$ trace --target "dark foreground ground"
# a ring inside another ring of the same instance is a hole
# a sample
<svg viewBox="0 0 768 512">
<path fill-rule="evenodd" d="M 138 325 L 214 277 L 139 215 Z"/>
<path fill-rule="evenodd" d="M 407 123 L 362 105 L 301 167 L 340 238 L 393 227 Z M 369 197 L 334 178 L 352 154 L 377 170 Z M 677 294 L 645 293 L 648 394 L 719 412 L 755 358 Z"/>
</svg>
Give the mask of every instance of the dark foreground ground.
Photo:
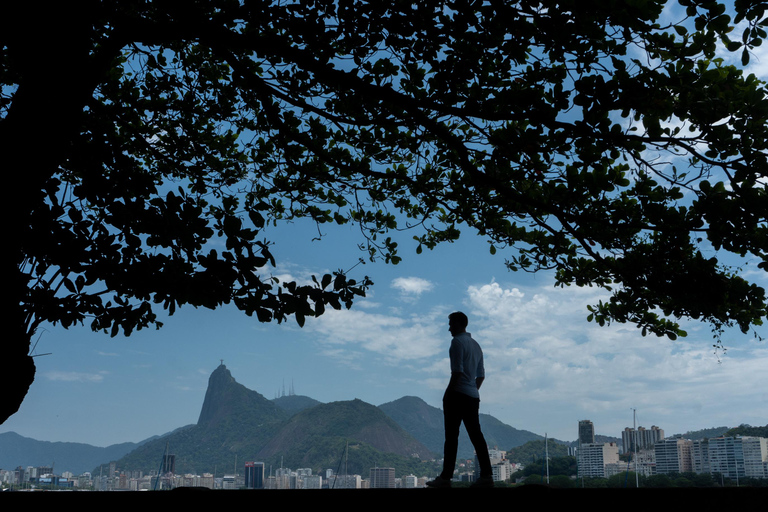
<svg viewBox="0 0 768 512">
<path fill-rule="evenodd" d="M 589 506 L 592 511 L 612 510 L 633 511 L 689 510 L 696 506 L 705 506 L 700 510 L 719 510 L 759 509 L 768 503 L 768 488 L 681 489 L 553 489 L 543 486 L 525 486 L 516 488 L 474 489 L 461 488 L 451 489 L 279 490 L 262 491 L 214 491 L 196 488 L 157 492 L 6 492 L 0 493 L 0 510 L 12 510 L 5 506 L 33 507 L 92 506 L 104 505 L 113 507 L 164 506 L 192 505 L 196 507 L 245 506 L 303 506 L 310 510 L 324 510 L 328 507 L 372 507 L 368 510 L 385 510 L 395 512 L 408 512 L 418 507 L 440 507 L 446 510 L 470 510 L 511 511 L 516 508 L 527 510 L 550 510 L 553 506 L 568 510 L 581 505 Z"/>
</svg>

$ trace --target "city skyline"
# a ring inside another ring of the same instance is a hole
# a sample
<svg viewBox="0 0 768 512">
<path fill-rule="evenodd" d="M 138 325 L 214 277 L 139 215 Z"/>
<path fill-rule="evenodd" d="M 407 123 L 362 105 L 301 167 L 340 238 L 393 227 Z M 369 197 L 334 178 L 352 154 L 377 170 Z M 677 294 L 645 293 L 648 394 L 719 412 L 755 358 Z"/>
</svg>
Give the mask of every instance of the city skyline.
<svg viewBox="0 0 768 512">
<path fill-rule="evenodd" d="M 109 463 L 108 476 L 64 471 L 54 474 L 51 466 L 21 465 L 14 470 L 0 469 L 0 484 L 21 486 L 36 485 L 49 485 L 60 480 L 64 487 L 97 487 L 101 490 L 124 489 L 135 490 L 184 486 L 226 489 L 309 489 L 336 488 L 336 475 L 332 468 L 319 469 L 316 474 L 310 465 L 293 469 L 281 465 L 279 469 L 259 461 L 245 461 L 241 467 L 242 472 L 224 473 L 219 476 L 206 472 L 177 474 L 173 466 L 173 454 L 166 464 L 166 457 L 160 472 L 162 483 L 154 477 L 159 473 L 153 470 L 147 472 L 120 465 L 115 460 Z M 695 477 L 696 486 L 711 487 L 724 478 L 740 480 L 749 479 L 763 480 L 768 474 L 768 438 L 751 436 L 721 436 L 690 440 L 677 437 L 658 440 L 653 444 L 632 455 L 631 470 L 644 477 L 679 474 L 691 486 L 690 474 L 709 475 L 709 479 Z M 615 442 L 586 442 L 580 441 L 577 457 L 577 478 L 586 477 L 607 478 L 628 472 L 628 465 L 619 458 L 620 450 Z M 424 487 L 428 477 L 410 468 L 398 476 L 395 467 L 375 466 L 363 472 L 371 475 L 367 480 L 354 470 L 349 476 L 349 481 L 345 475 L 341 487 L 370 488 Z M 494 471 L 493 481 L 511 483 L 510 477 L 517 471 L 525 469 L 525 465 L 508 460 L 504 450 L 489 449 Z M 471 481 L 477 470 L 477 461 L 462 459 L 467 465 L 459 467 L 455 476 L 455 481 Z M 580 420 L 580 430 L 591 438 L 591 422 Z"/>
</svg>

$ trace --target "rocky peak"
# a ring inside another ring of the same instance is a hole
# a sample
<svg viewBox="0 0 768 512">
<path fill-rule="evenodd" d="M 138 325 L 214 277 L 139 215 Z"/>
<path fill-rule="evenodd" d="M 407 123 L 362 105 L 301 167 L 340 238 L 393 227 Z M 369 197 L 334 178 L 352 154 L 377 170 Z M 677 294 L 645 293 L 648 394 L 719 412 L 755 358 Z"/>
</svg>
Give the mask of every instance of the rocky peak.
<svg viewBox="0 0 768 512">
<path fill-rule="evenodd" d="M 230 372 L 222 363 L 210 376 L 208 386 L 197 425 L 206 427 L 213 426 L 224 420 L 228 420 L 233 417 L 255 419 L 280 419 L 286 415 L 281 411 L 270 401 L 257 392 L 249 389 L 235 381 Z"/>
</svg>

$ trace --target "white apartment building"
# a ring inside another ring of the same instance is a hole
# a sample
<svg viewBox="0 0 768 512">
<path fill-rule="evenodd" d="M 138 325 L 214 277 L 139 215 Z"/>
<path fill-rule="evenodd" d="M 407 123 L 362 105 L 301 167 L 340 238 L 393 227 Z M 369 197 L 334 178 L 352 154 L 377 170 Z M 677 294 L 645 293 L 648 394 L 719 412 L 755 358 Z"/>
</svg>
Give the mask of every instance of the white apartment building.
<svg viewBox="0 0 768 512">
<path fill-rule="evenodd" d="M 493 449 L 489 448 L 488 453 L 489 451 L 489 456 L 492 464 L 501 462 L 506 460 L 506 451 L 499 450 L 494 448 Z"/>
<path fill-rule="evenodd" d="M 418 479 L 415 475 L 411 474 L 404 477 L 402 482 L 404 487 L 407 488 L 414 488 L 418 487 Z"/>
<path fill-rule="evenodd" d="M 347 488 L 348 489 L 359 489 L 362 485 L 362 477 L 359 475 L 335 475 L 335 474 L 327 478 L 327 487 L 335 489 Z"/>
<path fill-rule="evenodd" d="M 756 437 L 741 437 L 742 449 L 744 460 L 744 473 L 747 478 L 768 478 L 768 438 Z"/>
<path fill-rule="evenodd" d="M 493 476 L 493 480 L 502 482 L 507 480 L 511 475 L 509 464 L 505 462 L 506 463 L 492 464 Z"/>
<path fill-rule="evenodd" d="M 710 470 L 711 474 L 720 474 L 727 478 L 739 479 L 745 477 L 744 468 L 744 457 L 741 437 L 717 437 L 708 439 L 708 451 Z"/>
<path fill-rule="evenodd" d="M 629 470 L 645 476 L 651 476 L 656 474 L 656 461 L 654 449 L 645 449 L 631 454 L 631 463 L 629 466 Z"/>
<path fill-rule="evenodd" d="M 704 473 L 710 473 L 710 469 L 708 449 L 708 439 L 693 440 L 691 450 L 692 471 L 699 474 Z"/>
<path fill-rule="evenodd" d="M 618 463 L 610 463 L 605 465 L 605 478 L 609 478 L 617 474 L 622 474 L 626 472 L 628 468 L 628 463 L 621 461 Z M 631 466 L 629 469 L 632 470 Z"/>
<path fill-rule="evenodd" d="M 748 477 L 753 478 L 768 478 L 768 438 L 746 436 L 748 437 L 722 437 L 693 441 L 691 453 L 692 457 L 692 470 L 697 473 L 721 474 L 725 477 L 732 478 Z"/>
<path fill-rule="evenodd" d="M 323 480 L 321 475 L 311 475 L 302 477 L 302 489 L 322 489 L 323 484 Z"/>
<path fill-rule="evenodd" d="M 587 443 L 580 446 L 577 459 L 578 465 L 578 477 L 595 477 L 606 478 L 606 464 L 619 464 L 619 458 L 618 445 L 612 442 L 610 443 Z"/>
<path fill-rule="evenodd" d="M 655 445 L 656 474 L 666 474 L 692 472 L 692 465 L 691 450 L 693 443 L 691 440 L 679 438 L 671 438 L 658 441 Z"/>
</svg>

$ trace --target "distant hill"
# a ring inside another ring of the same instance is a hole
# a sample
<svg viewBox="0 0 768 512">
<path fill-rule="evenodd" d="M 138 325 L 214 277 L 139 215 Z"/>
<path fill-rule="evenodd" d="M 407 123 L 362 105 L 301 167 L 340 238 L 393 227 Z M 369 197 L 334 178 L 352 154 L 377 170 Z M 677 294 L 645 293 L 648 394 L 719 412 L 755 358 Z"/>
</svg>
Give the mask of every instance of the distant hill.
<svg viewBox="0 0 768 512">
<path fill-rule="evenodd" d="M 756 427 L 745 424 L 739 426 L 729 430 L 723 434 L 729 436 L 743 436 L 764 437 L 768 437 L 768 425 L 762 427 L 758 426 Z"/>
<path fill-rule="evenodd" d="M 408 396 L 379 406 L 386 414 L 432 451 L 439 454 L 443 452 L 444 435 L 443 414 L 441 409 L 431 406 L 418 397 Z M 484 436 L 489 447 L 496 447 L 501 450 L 508 450 L 532 440 L 543 439 L 543 437 L 528 431 L 519 430 L 503 423 L 488 414 L 480 414 L 480 421 Z M 460 458 L 473 458 L 474 450 L 464 427 L 462 426 L 459 442 L 459 449 L 458 453 Z"/>
<path fill-rule="evenodd" d="M 614 443 L 620 446 L 622 445 L 622 441 L 621 437 L 608 436 L 597 434 L 595 436 L 595 442 L 600 443 Z M 578 441 L 571 442 L 572 446 L 578 446 Z"/>
<path fill-rule="evenodd" d="M 721 427 L 717 427 L 706 429 L 699 430 L 695 431 L 689 431 L 683 434 L 676 434 L 672 436 L 667 435 L 666 437 L 681 437 L 685 439 L 697 440 L 701 439 L 717 437 L 724 435 L 730 428 L 723 426 Z"/>
<path fill-rule="evenodd" d="M 377 407 L 357 399 L 350 401 L 334 402 L 305 409 L 292 417 L 257 455 L 258 460 L 275 460 L 279 457 L 287 467 L 304 467 L 323 468 L 334 467 L 338 464 L 347 442 L 351 445 L 349 454 L 346 458 L 350 470 L 365 475 L 372 465 L 395 464 L 402 465 L 405 459 L 432 459 L 433 455 L 424 445 L 415 439 Z"/>
<path fill-rule="evenodd" d="M 276 398 L 273 401 L 277 406 L 290 414 L 294 414 L 303 410 L 313 407 L 322 403 L 316 400 L 306 396 L 296 395 L 288 395 Z"/>
<path fill-rule="evenodd" d="M 506 457 L 512 462 L 516 463 L 529 464 L 534 461 L 544 460 L 547 454 L 551 458 L 564 457 L 568 456 L 568 445 L 550 439 L 547 444 L 542 438 L 538 440 L 530 441 L 522 445 L 509 450 Z"/>
<path fill-rule="evenodd" d="M 394 401 L 379 405 L 380 409 L 404 429 L 435 453 L 441 454 L 443 450 L 444 431 L 442 410 L 429 405 L 419 397 L 407 396 Z"/>
<path fill-rule="evenodd" d="M 25 437 L 13 432 L 0 433 L 0 469 L 12 470 L 18 467 L 36 466 L 54 466 L 54 471 L 58 473 L 69 471 L 75 474 L 80 474 L 92 470 L 94 466 L 102 462 L 121 458 L 147 441 L 139 443 L 120 443 L 103 448 L 81 443 L 40 441 Z"/>
</svg>

